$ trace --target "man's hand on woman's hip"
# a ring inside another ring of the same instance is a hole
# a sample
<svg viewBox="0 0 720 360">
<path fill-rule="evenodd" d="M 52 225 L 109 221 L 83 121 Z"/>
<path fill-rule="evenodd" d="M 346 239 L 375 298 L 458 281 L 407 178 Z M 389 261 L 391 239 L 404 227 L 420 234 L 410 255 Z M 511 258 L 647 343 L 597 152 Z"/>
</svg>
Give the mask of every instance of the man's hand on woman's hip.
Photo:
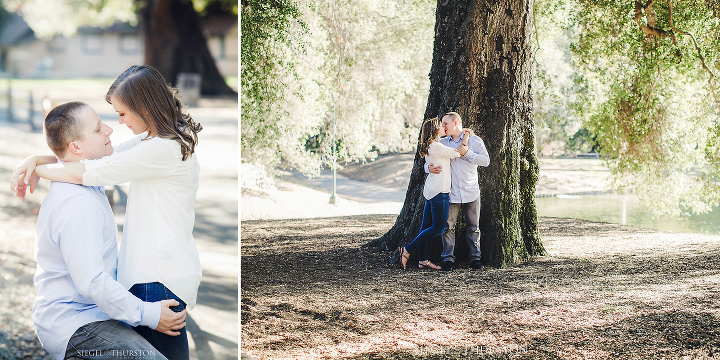
<svg viewBox="0 0 720 360">
<path fill-rule="evenodd" d="M 179 312 L 175 312 L 169 308 L 172 306 L 179 306 L 180 304 L 177 300 L 171 299 L 169 300 L 164 300 L 160 301 L 161 305 L 161 318 L 155 330 L 162 333 L 172 336 L 176 336 L 180 335 L 179 330 L 185 327 L 186 310 L 184 309 Z"/>
<path fill-rule="evenodd" d="M 430 173 L 437 174 L 441 173 L 442 169 L 442 165 L 434 166 L 431 162 L 428 166 L 428 170 Z"/>
</svg>

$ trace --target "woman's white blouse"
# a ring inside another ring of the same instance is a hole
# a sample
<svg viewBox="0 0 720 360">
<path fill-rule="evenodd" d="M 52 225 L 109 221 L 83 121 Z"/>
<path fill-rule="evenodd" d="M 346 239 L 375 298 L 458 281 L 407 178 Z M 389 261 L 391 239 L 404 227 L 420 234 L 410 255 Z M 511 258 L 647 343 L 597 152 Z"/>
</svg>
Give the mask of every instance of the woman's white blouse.
<svg viewBox="0 0 720 360">
<path fill-rule="evenodd" d="M 143 134 L 115 147 L 112 155 L 96 160 L 83 160 L 86 170 L 83 176 L 83 186 L 114 185 L 131 182 L 127 201 L 125 222 L 119 251 L 117 280 L 128 289 L 136 283 L 161 282 L 187 304 L 188 309 L 193 309 L 202 275 L 198 252 L 192 234 L 195 217 L 193 209 L 199 184 L 199 165 L 194 154 L 183 162 L 180 145 L 177 141 L 155 137 L 141 141 Z"/>
<path fill-rule="evenodd" d="M 451 182 L 450 159 L 459 157 L 460 153 L 453 148 L 444 145 L 439 142 L 433 142 L 429 147 L 427 156 L 425 154 L 425 159 L 426 163 L 430 163 L 442 166 L 442 171 L 438 174 L 430 173 L 426 179 L 423 194 L 428 201 L 440 193 L 450 193 Z"/>
</svg>

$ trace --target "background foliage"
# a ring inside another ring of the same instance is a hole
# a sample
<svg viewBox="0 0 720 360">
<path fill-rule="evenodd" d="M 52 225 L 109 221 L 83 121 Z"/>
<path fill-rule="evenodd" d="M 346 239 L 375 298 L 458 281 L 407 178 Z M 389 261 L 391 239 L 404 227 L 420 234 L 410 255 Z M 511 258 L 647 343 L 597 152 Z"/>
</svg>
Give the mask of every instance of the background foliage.
<svg viewBox="0 0 720 360">
<path fill-rule="evenodd" d="M 67 37 L 74 35 L 79 27 L 85 26 L 106 27 L 118 22 L 138 25 L 137 10 L 148 0 L 0 0 L 0 7 L 7 11 L 12 12 L 20 11 L 24 19 L 30 26 L 37 37 L 46 41 L 59 33 Z M 228 13 L 238 14 L 238 0 L 192 0 L 196 10 L 201 15 L 205 15 L 210 11 L 216 10 Z"/>
<path fill-rule="evenodd" d="M 578 26 L 572 22 L 571 14 L 577 12 L 577 6 L 573 1 L 551 0 L 535 0 L 535 31 L 533 35 L 533 54 L 535 75 L 532 83 L 537 143 L 539 156 L 555 156 L 568 152 L 589 152 L 594 149 L 586 141 L 589 132 L 583 126 L 583 120 L 578 112 L 579 100 L 585 90 L 581 75 L 575 70 L 571 45 L 578 37 Z"/>
<path fill-rule="evenodd" d="M 108 26 L 118 21 L 137 24 L 137 19 L 134 0 L 55 0 L 51 1 L 43 0 L 2 0 L 0 2 L 9 12 L 21 11 L 24 19 L 30 26 L 38 38 L 48 40 L 58 33 L 68 37 L 74 34 L 80 26 Z"/>
<path fill-rule="evenodd" d="M 307 174 L 316 174 L 323 166 L 330 164 L 334 137 L 340 161 L 373 159 L 379 152 L 410 151 L 415 145 L 429 87 L 428 75 L 431 60 L 434 19 L 434 2 L 425 0 L 400 0 L 388 2 L 373 0 L 361 0 L 344 3 L 329 1 L 295 1 L 244 1 L 241 11 L 242 23 L 241 69 L 242 73 L 242 109 L 241 147 L 243 161 L 258 163 L 270 170 L 278 166 L 296 168 Z"/>
<path fill-rule="evenodd" d="M 720 132 L 717 105 L 712 95 L 716 82 L 708 80 L 718 72 L 718 58 L 720 21 L 706 3 L 697 1 L 651 1 L 634 4 L 628 1 L 589 1 L 581 0 L 571 22 L 580 26 L 578 40 L 571 45 L 578 71 L 582 75 L 588 90 L 581 107 L 586 126 L 596 138 L 613 172 L 613 182 L 616 189 L 631 189 L 658 214 L 670 213 L 676 215 L 690 211 L 705 212 L 718 202 L 718 136 Z M 671 26 L 671 11 L 675 29 Z M 707 71 L 703 69 L 703 60 L 707 65 Z M 693 41 L 693 36 L 697 41 L 697 49 Z"/>
<path fill-rule="evenodd" d="M 720 118 L 713 91 L 718 86 L 720 38 L 720 7 L 715 0 L 698 1 L 535 0 L 535 77 L 533 85 L 538 154 L 547 156 L 583 152 L 601 152 L 613 173 L 613 186 L 617 191 L 632 190 L 657 214 L 682 214 L 707 211 L 718 203 L 720 191 L 716 182 L 720 176 Z M 335 113 L 339 154 L 343 161 L 372 159 L 378 152 L 414 150 L 428 88 L 427 74 L 431 62 L 435 2 L 398 0 L 385 2 L 356 0 L 343 4 L 284 0 L 269 3 L 282 5 L 275 9 L 260 7 L 268 2 L 243 2 L 242 159 L 274 168 L 279 165 L 314 173 L 329 163 Z M 264 37 L 244 29 L 257 24 L 270 29 Z"/>
</svg>

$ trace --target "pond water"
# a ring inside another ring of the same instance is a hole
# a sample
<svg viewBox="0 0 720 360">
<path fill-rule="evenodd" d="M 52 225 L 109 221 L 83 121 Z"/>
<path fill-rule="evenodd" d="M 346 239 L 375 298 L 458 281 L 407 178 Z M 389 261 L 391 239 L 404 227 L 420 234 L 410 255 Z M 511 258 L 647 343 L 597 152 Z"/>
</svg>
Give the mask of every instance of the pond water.
<svg viewBox="0 0 720 360">
<path fill-rule="evenodd" d="M 670 216 L 654 217 L 651 210 L 645 208 L 641 205 L 637 196 L 632 194 L 620 195 L 608 194 L 600 195 L 565 195 L 536 198 L 538 216 L 572 218 L 629 225 L 645 228 L 671 231 L 710 234 L 720 235 L 720 209 L 716 208 L 709 213 L 693 215 L 683 218 L 678 218 Z"/>
</svg>

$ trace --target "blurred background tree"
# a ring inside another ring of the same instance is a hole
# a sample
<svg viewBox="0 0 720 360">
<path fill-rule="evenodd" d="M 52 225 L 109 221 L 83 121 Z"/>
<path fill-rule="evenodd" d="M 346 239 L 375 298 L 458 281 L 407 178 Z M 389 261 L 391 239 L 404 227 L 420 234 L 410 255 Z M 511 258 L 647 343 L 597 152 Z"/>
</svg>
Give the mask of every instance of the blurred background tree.
<svg viewBox="0 0 720 360">
<path fill-rule="evenodd" d="M 202 94 L 235 94 L 235 91 L 226 84 L 209 52 L 207 44 L 201 28 L 198 13 L 219 13 L 236 18 L 238 14 L 238 0 L 137 0 L 60 0 L 54 1 L 32 0 L 2 0 L 2 5 L 9 12 L 20 12 L 37 37 L 47 40 L 56 34 L 62 34 L 67 37 L 73 35 L 79 27 L 86 26 L 106 27 L 118 22 L 124 22 L 140 25 L 143 38 L 145 63 L 157 68 L 170 83 L 177 84 L 177 74 L 182 72 L 199 73 L 202 79 L 201 90 Z"/>
<path fill-rule="evenodd" d="M 363 0 L 341 3 L 330 1 L 265 1 L 249 0 L 242 2 L 241 74 L 242 110 L 241 147 L 243 161 L 264 165 L 270 172 L 276 167 L 295 168 L 307 174 L 317 174 L 322 167 L 332 162 L 332 144 L 336 143 L 339 161 L 372 160 L 381 152 L 405 152 L 414 148 L 429 86 L 428 75 L 432 53 L 434 2 L 429 0 L 403 0 L 393 1 Z"/>
<path fill-rule="evenodd" d="M 144 49 L 145 63 L 158 69 L 169 82 L 176 84 L 177 74 L 182 72 L 197 73 L 201 74 L 201 93 L 206 94 L 236 94 L 234 90 L 226 84 L 217 67 L 211 55 L 201 29 L 200 20 L 196 7 L 207 13 L 211 12 L 237 18 L 238 12 L 238 0 L 204 0 L 193 2 L 189 0 L 134 0 L 144 40 Z"/>
<path fill-rule="evenodd" d="M 550 0 L 535 0 L 534 5 L 535 13 L 535 30 L 533 34 L 533 55 L 535 75 L 532 82 L 538 156 L 555 156 L 566 153 L 589 152 L 591 148 L 567 141 L 583 128 L 583 120 L 578 113 L 579 97 L 584 89 L 580 74 L 576 71 L 570 46 L 578 37 L 577 25 L 573 23 L 569 15 L 574 11 L 574 1 Z"/>
</svg>

